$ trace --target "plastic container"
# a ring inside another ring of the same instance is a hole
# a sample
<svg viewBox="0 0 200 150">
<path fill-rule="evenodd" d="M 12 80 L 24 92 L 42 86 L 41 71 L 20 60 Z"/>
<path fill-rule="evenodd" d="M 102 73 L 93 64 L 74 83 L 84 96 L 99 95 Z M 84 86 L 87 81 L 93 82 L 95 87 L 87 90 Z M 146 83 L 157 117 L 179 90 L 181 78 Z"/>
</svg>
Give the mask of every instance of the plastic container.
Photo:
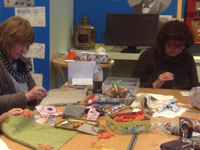
<svg viewBox="0 0 200 150">
<path fill-rule="evenodd" d="M 140 79 L 138 78 L 129 78 L 113 77 L 109 77 L 103 82 L 102 87 L 103 93 L 105 93 L 111 86 L 112 88 L 111 81 L 116 81 L 121 80 L 121 81 L 120 85 L 128 88 L 133 96 L 134 95 L 135 95 L 140 84 L 139 80 L 140 82 Z M 116 101 L 116 100 L 123 104 L 127 105 L 131 105 L 133 101 L 136 98 L 108 98 L 107 101 Z"/>
</svg>

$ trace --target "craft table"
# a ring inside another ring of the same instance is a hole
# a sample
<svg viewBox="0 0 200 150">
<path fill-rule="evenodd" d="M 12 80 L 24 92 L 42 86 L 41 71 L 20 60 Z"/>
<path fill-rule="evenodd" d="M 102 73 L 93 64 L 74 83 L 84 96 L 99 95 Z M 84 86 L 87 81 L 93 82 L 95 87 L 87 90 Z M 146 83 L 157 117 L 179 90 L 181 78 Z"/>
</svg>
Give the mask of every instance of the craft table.
<svg viewBox="0 0 200 150">
<path fill-rule="evenodd" d="M 60 67 L 68 67 L 68 63 L 66 61 L 65 63 L 65 58 L 63 57 L 60 57 L 52 59 L 52 63 Z M 101 67 L 103 68 L 108 67 L 110 67 L 114 65 L 114 60 L 109 61 L 111 62 L 105 63 L 101 63 Z"/>
<path fill-rule="evenodd" d="M 152 129 L 150 133 L 140 133 L 138 138 L 136 142 L 134 150 L 155 150 L 159 149 L 159 145 L 165 142 L 177 139 L 180 137 L 178 136 L 170 135 L 159 130 Z M 77 135 L 67 142 L 64 146 L 60 148 L 60 150 L 64 150 L 68 149 L 73 150 L 94 150 L 94 148 L 90 148 L 91 144 L 91 142 L 93 142 L 97 141 L 97 136 L 82 133 L 78 133 Z M 107 146 L 107 148 L 111 148 L 115 150 L 127 150 L 127 148 L 132 137 L 132 133 L 128 135 L 117 135 L 112 137 L 108 139 L 100 139 L 100 143 L 101 142 Z M 138 93 L 150 93 L 168 95 L 174 95 L 175 98 L 177 98 L 178 102 L 185 103 L 185 104 L 189 103 L 189 97 L 184 97 L 180 94 L 180 90 L 175 90 L 157 89 L 143 88 L 139 88 L 137 92 Z M 11 150 L 31 150 L 31 149 L 15 142 L 3 135 L 3 136 L 0 137 L 7 145 Z M 194 112 L 186 112 L 181 116 L 197 119 L 199 119 L 199 115 L 200 111 L 194 108 L 189 109 Z M 155 123 L 155 121 L 160 122 L 158 121 L 163 121 L 164 123 L 169 122 L 173 122 L 173 124 L 177 124 L 178 125 L 179 118 L 177 117 L 172 119 L 164 118 L 153 118 L 151 119 L 151 123 Z M 106 127 L 106 125 L 105 117 L 99 117 L 98 121 L 99 121 L 101 125 L 107 128 L 108 131 L 112 131 L 110 129 Z M 56 122 L 58 122 L 62 120 L 62 116 L 58 117 L 57 116 Z M 58 107 L 62 112 L 66 106 L 60 106 L 62 107 Z M 37 110 L 33 113 L 38 114 Z M 85 115 L 82 117 L 84 118 L 87 116 Z"/>
<path fill-rule="evenodd" d="M 65 58 L 63 57 L 57 57 L 59 58 L 54 58 L 53 57 L 52 62 L 56 67 L 58 71 L 58 72 L 61 76 L 63 82 L 62 84 L 66 82 L 67 82 L 67 81 L 64 74 L 63 69 L 62 67 L 66 68 L 68 67 L 68 63 L 66 61 L 65 63 Z M 104 68 L 109 68 L 109 70 L 113 70 L 110 68 L 114 65 L 115 61 L 113 60 L 109 61 L 111 62 L 105 63 L 101 63 L 101 67 Z M 52 81 L 53 83 L 54 86 L 57 81 Z M 57 86 L 56 88 L 58 88 Z"/>
</svg>

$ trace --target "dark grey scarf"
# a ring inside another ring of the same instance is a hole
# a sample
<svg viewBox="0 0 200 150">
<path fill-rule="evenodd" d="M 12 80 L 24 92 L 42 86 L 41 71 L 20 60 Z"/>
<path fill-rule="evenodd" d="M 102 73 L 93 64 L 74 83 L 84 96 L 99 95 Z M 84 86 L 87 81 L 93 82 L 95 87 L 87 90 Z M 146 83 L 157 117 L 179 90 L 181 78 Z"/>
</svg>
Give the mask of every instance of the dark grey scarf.
<svg viewBox="0 0 200 150">
<path fill-rule="evenodd" d="M 0 53 L 0 57 L 4 65 L 15 80 L 19 83 L 24 83 L 28 81 L 29 73 L 29 69 L 27 64 L 26 61 L 23 56 L 20 56 L 19 59 L 14 61 L 14 63 L 15 61 L 17 65 L 17 69 L 16 70 L 13 66 L 1 51 Z"/>
</svg>

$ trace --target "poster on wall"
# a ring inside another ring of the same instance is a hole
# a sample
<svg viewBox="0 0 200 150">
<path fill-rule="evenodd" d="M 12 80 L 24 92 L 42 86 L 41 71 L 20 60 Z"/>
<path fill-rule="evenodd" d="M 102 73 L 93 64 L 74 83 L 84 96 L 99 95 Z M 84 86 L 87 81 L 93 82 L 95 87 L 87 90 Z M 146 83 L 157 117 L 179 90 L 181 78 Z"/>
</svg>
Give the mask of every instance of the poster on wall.
<svg viewBox="0 0 200 150">
<path fill-rule="evenodd" d="M 128 2 L 131 8 L 137 13 L 157 13 L 159 14 L 163 12 L 170 4 L 172 0 L 128 0 Z"/>
<path fill-rule="evenodd" d="M 23 55 L 26 57 L 31 57 L 35 58 L 44 59 L 45 53 L 45 44 L 39 43 L 32 43 L 34 44 L 30 45 L 28 52 L 27 52 Z"/>
<path fill-rule="evenodd" d="M 4 7 L 34 7 L 34 0 L 4 0 Z"/>
<path fill-rule="evenodd" d="M 23 18 L 29 20 L 30 23 L 32 27 L 46 27 L 45 11 L 45 7 L 39 7 L 23 8 L 16 8 L 15 6 L 15 16 L 18 16 Z"/>
<path fill-rule="evenodd" d="M 42 82 L 43 84 L 43 74 L 41 74 L 31 73 L 32 78 L 33 78 L 36 83 L 37 86 L 43 86 Z"/>
</svg>

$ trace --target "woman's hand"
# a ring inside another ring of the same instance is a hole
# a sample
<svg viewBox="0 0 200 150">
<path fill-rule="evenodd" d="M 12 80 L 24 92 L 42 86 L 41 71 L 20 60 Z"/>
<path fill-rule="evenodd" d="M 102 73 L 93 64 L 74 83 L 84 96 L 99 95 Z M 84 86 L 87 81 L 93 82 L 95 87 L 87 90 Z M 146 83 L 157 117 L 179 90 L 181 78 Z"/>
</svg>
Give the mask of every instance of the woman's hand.
<svg viewBox="0 0 200 150">
<path fill-rule="evenodd" d="M 0 125 L 10 116 L 15 116 L 19 115 L 24 111 L 20 108 L 14 108 L 9 111 L 4 113 L 0 116 Z"/>
<path fill-rule="evenodd" d="M 167 81 L 172 81 L 174 79 L 174 75 L 173 74 L 169 72 L 165 72 L 165 73 L 159 75 L 158 79 L 154 82 L 153 83 L 153 88 L 159 88 Z"/>
<path fill-rule="evenodd" d="M 37 86 L 33 87 L 30 91 L 25 94 L 25 95 L 27 99 L 27 101 L 29 101 L 40 98 L 44 98 L 47 94 L 46 90 L 42 87 L 40 86 Z"/>
<path fill-rule="evenodd" d="M 14 116 L 19 115 L 24 111 L 20 108 L 14 108 L 7 112 L 8 114 L 8 116 Z"/>
</svg>

